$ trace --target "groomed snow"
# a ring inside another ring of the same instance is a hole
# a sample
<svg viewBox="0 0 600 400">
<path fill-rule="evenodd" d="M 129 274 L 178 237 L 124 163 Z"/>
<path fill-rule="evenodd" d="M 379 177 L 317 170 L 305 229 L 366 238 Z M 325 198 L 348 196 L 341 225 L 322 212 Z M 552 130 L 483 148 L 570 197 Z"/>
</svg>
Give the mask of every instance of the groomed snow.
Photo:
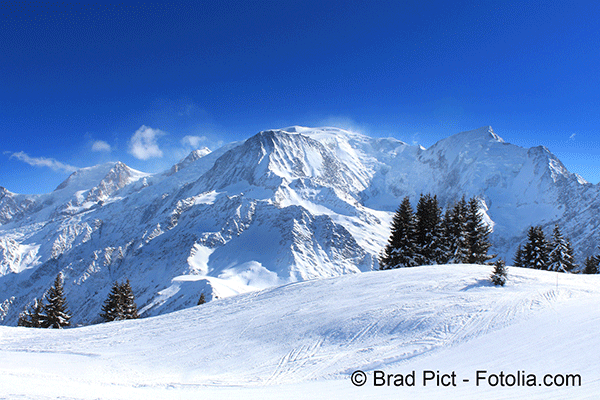
<svg viewBox="0 0 600 400">
<path fill-rule="evenodd" d="M 502 288 L 489 284 L 490 266 L 452 265 L 372 272 L 301 282 L 217 300 L 204 305 L 157 317 L 55 331 L 0 326 L 0 398 L 15 399 L 235 399 L 375 398 L 514 399 L 526 397 L 535 399 L 594 398 L 600 391 L 600 365 L 598 359 L 600 316 L 600 276 L 571 275 L 510 268 L 508 285 Z M 475 386 L 475 371 L 485 369 L 488 373 L 537 374 L 540 383 L 544 374 L 581 374 L 581 387 L 505 387 Z M 373 387 L 373 373 L 376 369 L 399 375 L 415 371 L 417 387 Z M 457 375 L 457 387 L 423 387 L 421 375 L 428 370 Z M 363 370 L 369 380 L 364 387 L 354 387 L 349 380 L 352 371 Z"/>
</svg>

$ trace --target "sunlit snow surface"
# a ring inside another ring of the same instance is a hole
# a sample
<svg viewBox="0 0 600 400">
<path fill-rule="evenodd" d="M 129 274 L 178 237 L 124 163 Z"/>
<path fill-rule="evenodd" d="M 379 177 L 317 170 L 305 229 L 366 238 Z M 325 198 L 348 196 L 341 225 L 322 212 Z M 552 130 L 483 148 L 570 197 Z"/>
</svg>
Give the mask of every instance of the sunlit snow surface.
<svg viewBox="0 0 600 400">
<path fill-rule="evenodd" d="M 598 360 L 600 317 L 600 276 L 573 275 L 509 268 L 509 281 L 506 287 L 493 287 L 489 282 L 491 266 L 451 265 L 373 272 L 296 283 L 212 301 L 204 305 L 157 317 L 55 331 L 0 326 L 0 399 L 271 399 L 288 398 L 501 399 L 534 398 L 538 399 L 595 398 L 600 391 L 600 364 Z M 545 374 L 581 374 L 581 387 L 503 387 L 475 386 L 476 370 L 507 374 L 521 371 L 541 377 Z M 417 387 L 373 387 L 373 373 L 376 369 L 395 374 L 417 373 Z M 423 387 L 420 376 L 426 370 L 457 374 L 457 387 Z M 368 381 L 362 388 L 351 385 L 350 374 L 357 369 L 366 372 Z"/>
</svg>

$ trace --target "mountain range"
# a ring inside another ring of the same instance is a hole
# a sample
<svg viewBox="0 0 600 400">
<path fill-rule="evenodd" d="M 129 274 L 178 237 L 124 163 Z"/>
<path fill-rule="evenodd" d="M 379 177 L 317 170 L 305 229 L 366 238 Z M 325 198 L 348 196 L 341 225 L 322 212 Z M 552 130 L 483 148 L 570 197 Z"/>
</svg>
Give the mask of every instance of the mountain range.
<svg viewBox="0 0 600 400">
<path fill-rule="evenodd" d="M 199 149 L 165 172 L 152 174 L 137 171 L 118 161 L 77 170 L 51 193 L 36 195 L 14 194 L 0 186 L 0 323 L 14 326 L 23 307 L 47 291 L 57 274 L 63 273 L 66 296 L 75 324 L 99 323 L 99 311 L 113 283 L 129 278 L 142 316 L 156 315 L 196 305 L 201 292 L 209 300 L 289 283 L 378 269 L 377 258 L 388 239 L 391 219 L 402 198 L 409 195 L 414 206 L 421 193 L 435 194 L 443 208 L 463 197 L 477 197 L 486 222 L 492 227 L 492 251 L 511 263 L 515 249 L 523 240 L 530 225 L 542 225 L 548 234 L 556 222 L 574 246 L 578 260 L 596 252 L 599 225 L 600 187 L 568 171 L 558 158 L 543 146 L 527 149 L 505 142 L 488 127 L 455 134 L 426 149 L 391 138 L 375 138 L 336 128 L 293 127 L 263 131 L 244 141 L 232 143 L 214 151 Z"/>
</svg>

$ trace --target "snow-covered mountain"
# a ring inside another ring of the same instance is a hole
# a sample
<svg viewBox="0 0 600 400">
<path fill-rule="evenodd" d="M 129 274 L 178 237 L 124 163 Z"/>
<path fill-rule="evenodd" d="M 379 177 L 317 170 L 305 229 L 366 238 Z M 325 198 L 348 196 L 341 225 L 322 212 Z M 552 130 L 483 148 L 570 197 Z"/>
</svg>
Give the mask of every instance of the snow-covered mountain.
<svg viewBox="0 0 600 400">
<path fill-rule="evenodd" d="M 387 241 L 392 213 L 406 194 L 415 202 L 421 193 L 437 194 L 443 207 L 464 196 L 479 196 L 482 210 L 494 228 L 494 251 L 510 260 L 529 225 L 540 224 L 548 228 L 558 222 L 578 252 L 579 259 L 595 251 L 599 221 L 597 217 L 600 188 L 567 171 L 560 161 L 543 146 L 527 149 L 506 143 L 488 127 L 456 134 L 426 149 L 389 138 L 373 138 L 341 129 L 292 127 L 261 132 L 243 142 L 233 143 L 212 152 L 207 149 L 196 151 L 164 173 L 146 174 L 118 162 L 83 169 L 74 173 L 52 193 L 32 196 L 14 194 L 0 187 L 0 318 L 3 324 L 14 324 L 23 306 L 45 291 L 59 272 L 65 275 L 65 290 L 75 323 L 94 323 L 113 281 L 129 278 L 144 316 L 154 315 L 195 305 L 202 292 L 210 299 L 286 283 L 376 269 L 378 255 Z"/>
</svg>

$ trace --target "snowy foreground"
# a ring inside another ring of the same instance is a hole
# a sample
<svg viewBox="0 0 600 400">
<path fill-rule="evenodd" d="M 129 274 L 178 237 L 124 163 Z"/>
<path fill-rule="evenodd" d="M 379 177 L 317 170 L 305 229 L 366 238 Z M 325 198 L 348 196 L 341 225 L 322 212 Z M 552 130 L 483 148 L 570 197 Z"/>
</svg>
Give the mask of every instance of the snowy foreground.
<svg viewBox="0 0 600 400">
<path fill-rule="evenodd" d="M 537 398 L 542 399 L 595 398 L 600 392 L 600 276 L 582 276 L 509 268 L 509 282 L 506 287 L 493 287 L 488 280 L 492 267 L 462 265 L 415 268 L 348 275 L 335 278 L 302 282 L 214 301 L 204 305 L 148 319 L 118 322 L 65 330 L 44 330 L 0 326 L 0 399 L 287 399 L 291 398 L 498 399 Z M 563 377 L 580 375 L 582 384 L 574 387 L 540 387 L 546 374 Z M 374 386 L 376 370 L 395 375 L 390 387 Z M 353 385 L 349 376 L 358 369 L 366 373 L 367 383 L 360 388 Z M 513 387 L 492 386 L 501 373 L 513 376 Z M 408 384 L 414 370 L 415 387 L 394 387 L 401 373 Z M 536 387 L 525 387 L 525 381 L 535 375 Z M 425 386 L 423 376 L 433 377 Z M 477 387 L 477 370 L 482 378 Z"/>
</svg>

